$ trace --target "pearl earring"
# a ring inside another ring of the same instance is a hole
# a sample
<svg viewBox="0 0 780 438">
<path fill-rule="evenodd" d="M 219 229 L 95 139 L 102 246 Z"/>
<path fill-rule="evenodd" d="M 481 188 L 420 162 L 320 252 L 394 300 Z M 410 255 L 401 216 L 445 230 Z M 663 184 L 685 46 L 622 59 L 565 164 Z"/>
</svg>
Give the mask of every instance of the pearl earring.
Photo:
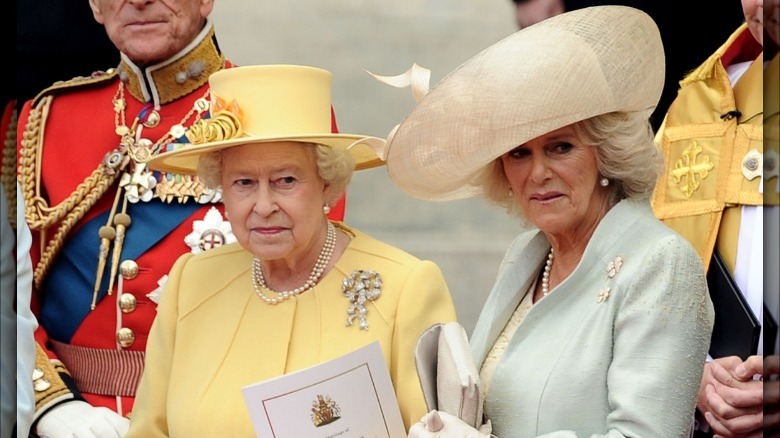
<svg viewBox="0 0 780 438">
<path fill-rule="evenodd" d="M 606 187 L 609 185 L 610 181 L 605 177 L 603 178 L 601 178 L 599 182 L 602 187 Z"/>
<path fill-rule="evenodd" d="M 330 213 L 331 211 L 331 207 L 326 204 L 324 205 L 323 206 L 323 213 L 326 215 Z"/>
</svg>

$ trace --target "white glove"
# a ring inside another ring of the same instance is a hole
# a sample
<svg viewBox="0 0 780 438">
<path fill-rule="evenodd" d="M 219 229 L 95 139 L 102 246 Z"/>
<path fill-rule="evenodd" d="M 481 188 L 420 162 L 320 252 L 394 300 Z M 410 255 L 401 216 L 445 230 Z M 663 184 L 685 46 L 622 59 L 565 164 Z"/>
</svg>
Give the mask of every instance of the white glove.
<svg viewBox="0 0 780 438">
<path fill-rule="evenodd" d="M 43 414 L 36 426 L 36 432 L 40 438 L 120 438 L 129 430 L 129 420 L 110 409 L 103 407 L 95 407 L 83 401 L 77 400 L 67 402 L 52 408 Z"/>
<path fill-rule="evenodd" d="M 443 412 L 433 410 L 423 416 L 420 422 L 413 424 L 408 433 L 408 438 L 443 438 L 447 437 L 480 438 L 489 438 L 492 431 L 491 423 L 489 421 L 478 430 L 472 427 L 456 416 Z"/>
</svg>

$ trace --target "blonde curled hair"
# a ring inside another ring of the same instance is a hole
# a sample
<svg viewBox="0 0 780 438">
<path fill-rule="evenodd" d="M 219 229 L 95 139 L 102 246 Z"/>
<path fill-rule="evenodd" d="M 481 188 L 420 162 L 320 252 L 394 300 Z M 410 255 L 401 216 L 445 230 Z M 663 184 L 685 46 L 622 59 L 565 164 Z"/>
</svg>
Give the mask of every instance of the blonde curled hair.
<svg viewBox="0 0 780 438">
<path fill-rule="evenodd" d="M 327 204 L 333 205 L 342 196 L 351 180 L 355 167 L 355 161 L 351 154 L 343 149 L 312 143 L 300 143 L 309 146 L 315 156 L 319 175 L 330 187 L 330 199 L 326 199 Z M 204 155 L 199 159 L 197 173 L 198 177 L 206 187 L 213 189 L 221 188 L 222 170 L 222 152 L 226 149 L 222 149 Z"/>
</svg>

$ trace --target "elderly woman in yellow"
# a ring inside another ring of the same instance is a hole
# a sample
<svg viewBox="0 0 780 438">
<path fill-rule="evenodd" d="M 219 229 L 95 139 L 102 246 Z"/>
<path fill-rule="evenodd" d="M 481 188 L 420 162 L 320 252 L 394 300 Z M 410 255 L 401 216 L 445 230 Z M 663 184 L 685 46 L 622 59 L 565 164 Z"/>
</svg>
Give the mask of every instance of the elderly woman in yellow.
<svg viewBox="0 0 780 438">
<path fill-rule="evenodd" d="M 306 368 L 379 340 L 389 370 L 406 428 L 427 411 L 415 370 L 413 349 L 420 333 L 435 323 L 455 320 L 455 310 L 440 268 L 341 223 L 330 222 L 325 215 L 344 192 L 354 170 L 383 164 L 371 148 L 360 142 L 366 137 L 352 134 L 331 134 L 330 72 L 306 66 L 249 66 L 223 70 L 210 78 L 214 114 L 186 134 L 192 143 L 152 158 L 149 167 L 199 175 L 205 184 L 221 188 L 227 215 L 238 242 L 202 254 L 182 256 L 170 271 L 147 347 L 147 359 L 127 437 L 253 437 L 255 432 L 241 391 L 244 386 Z M 372 291 L 364 302 L 354 292 L 360 283 Z M 360 275 L 381 280 L 371 284 Z"/>
<path fill-rule="evenodd" d="M 648 120 L 660 97 L 664 79 L 664 54 L 658 29 L 650 17 L 636 9 L 620 6 L 584 8 L 553 17 L 528 27 L 487 48 L 447 76 L 425 96 L 389 138 L 387 166 L 393 180 L 407 192 L 423 199 L 446 200 L 480 194 L 517 213 L 531 226 L 512 242 L 499 269 L 498 276 L 469 340 L 485 398 L 484 414 L 497 437 L 608 437 L 685 438 L 689 433 L 714 320 L 702 263 L 690 243 L 654 217 L 649 201 L 662 160 Z M 488 422 L 469 425 L 451 412 L 432 411 L 410 429 L 410 437 L 487 436 Z"/>
</svg>

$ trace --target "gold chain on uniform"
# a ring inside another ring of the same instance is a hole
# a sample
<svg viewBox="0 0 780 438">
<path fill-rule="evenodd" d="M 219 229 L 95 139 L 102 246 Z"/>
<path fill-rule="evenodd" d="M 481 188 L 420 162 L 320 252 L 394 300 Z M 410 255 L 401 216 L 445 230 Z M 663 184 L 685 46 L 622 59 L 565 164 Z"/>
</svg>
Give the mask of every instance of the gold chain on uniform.
<svg viewBox="0 0 780 438">
<path fill-rule="evenodd" d="M 155 178 L 144 162 L 159 152 L 163 145 L 184 135 L 185 130 L 184 126 L 194 114 L 193 124 L 200 120 L 201 114 L 209 109 L 208 91 L 200 98 L 195 100 L 193 107 L 182 119 L 180 123 L 174 125 L 159 139 L 154 143 L 144 138 L 135 139 L 142 133 L 142 126 L 155 127 L 160 123 L 160 115 L 152 108 L 143 122 L 137 115 L 129 128 L 126 123 L 124 91 L 124 83 L 120 81 L 116 95 L 112 101 L 115 113 L 115 132 L 120 138 L 120 145 L 106 157 L 110 163 L 128 161 L 129 156 L 131 166 L 121 176 L 115 199 L 106 224 L 99 229 L 100 246 L 98 263 L 91 304 L 91 310 L 95 308 L 101 282 L 105 270 L 112 241 L 113 249 L 107 294 L 111 295 L 119 263 L 126 230 L 131 225 L 131 218 L 127 213 L 127 203 L 131 194 L 137 203 L 141 191 L 152 189 L 145 183 Z M 117 207 L 120 201 L 122 205 L 121 212 L 117 213 Z M 164 174 L 161 179 L 168 180 Z"/>
<path fill-rule="evenodd" d="M 21 150 L 18 175 L 21 183 L 26 204 L 25 213 L 26 219 L 31 229 L 40 231 L 42 248 L 40 260 L 34 271 L 34 280 L 36 288 L 40 286 L 48 271 L 54 258 L 61 250 L 66 237 L 79 220 L 85 215 L 124 172 L 131 161 L 138 165 L 133 159 L 139 157 L 140 149 L 134 139 L 135 131 L 131 134 L 125 123 L 124 102 L 124 83 L 120 80 L 118 90 L 113 101 L 115 110 L 117 114 L 115 118 L 115 130 L 122 140 L 119 146 L 108 153 L 98 167 L 78 185 L 72 194 L 55 206 L 50 206 L 40 193 L 41 187 L 42 148 L 44 141 L 44 129 L 53 97 L 49 96 L 42 98 L 30 112 L 21 143 Z M 156 153 L 165 141 L 171 140 L 195 113 L 197 122 L 201 114 L 208 109 L 207 92 L 203 97 L 196 100 L 192 110 L 188 112 L 179 124 L 173 127 L 148 150 Z M 50 240 L 46 240 L 46 231 L 55 223 L 59 223 L 55 234 Z M 122 126 L 128 129 L 126 135 L 120 134 Z M 117 96 L 122 100 L 122 104 L 117 104 Z M 132 126 L 137 125 L 137 117 Z M 129 139 L 131 143 L 123 143 Z"/>
</svg>

